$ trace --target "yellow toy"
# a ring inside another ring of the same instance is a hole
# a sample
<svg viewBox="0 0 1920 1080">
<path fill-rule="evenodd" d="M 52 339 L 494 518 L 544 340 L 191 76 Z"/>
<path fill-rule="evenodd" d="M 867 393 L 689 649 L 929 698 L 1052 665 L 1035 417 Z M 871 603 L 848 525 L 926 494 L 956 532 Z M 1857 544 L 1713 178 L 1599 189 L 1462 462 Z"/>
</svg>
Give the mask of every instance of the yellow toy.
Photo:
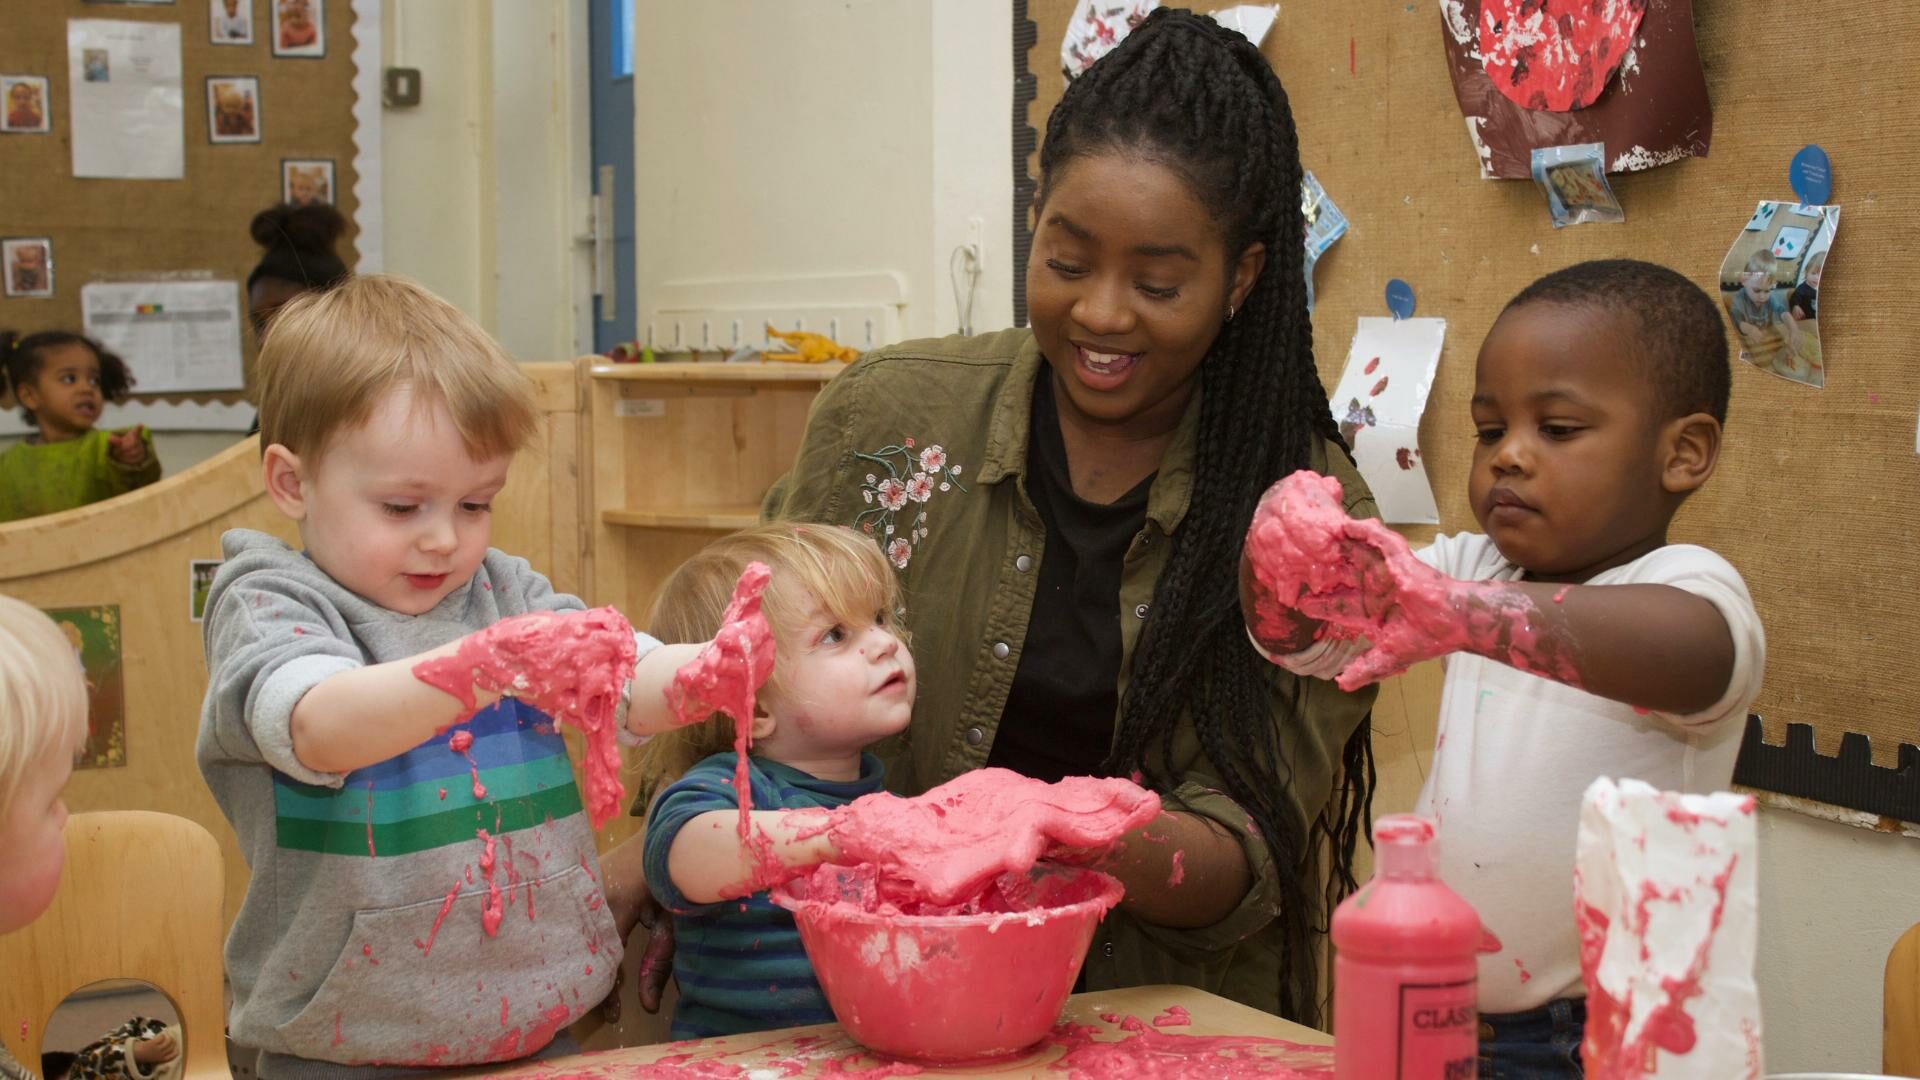
<svg viewBox="0 0 1920 1080">
<path fill-rule="evenodd" d="M 826 336 L 804 331 L 780 331 L 769 325 L 766 329 L 767 334 L 784 342 L 797 351 L 787 352 L 769 352 L 763 354 L 765 360 L 772 361 L 815 363 L 836 360 L 845 363 L 857 360 L 860 354 L 858 350 L 840 345 Z"/>
</svg>

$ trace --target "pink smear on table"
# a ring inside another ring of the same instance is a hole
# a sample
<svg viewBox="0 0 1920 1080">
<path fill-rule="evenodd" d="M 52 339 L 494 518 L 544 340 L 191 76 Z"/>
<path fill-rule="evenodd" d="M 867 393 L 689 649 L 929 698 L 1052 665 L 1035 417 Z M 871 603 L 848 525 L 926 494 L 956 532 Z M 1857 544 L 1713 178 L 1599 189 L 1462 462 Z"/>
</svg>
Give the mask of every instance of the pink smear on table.
<svg viewBox="0 0 1920 1080">
<path fill-rule="evenodd" d="M 1169 887 L 1180 885 L 1184 878 L 1184 850 L 1176 850 L 1173 854 L 1171 862 L 1171 871 L 1168 882 Z"/>
<path fill-rule="evenodd" d="M 1647 0 L 1611 0 L 1603 4 L 1588 0 L 1482 0 L 1476 44 L 1486 72 L 1494 86 L 1507 98 L 1526 109 L 1565 112 L 1591 106 L 1602 94 L 1613 75 L 1633 47 L 1636 33 L 1648 6 Z"/>
<path fill-rule="evenodd" d="M 1154 1027 L 1162 1027 L 1191 1026 L 1191 1014 L 1182 1006 L 1170 1006 L 1151 1021 Z"/>
<path fill-rule="evenodd" d="M 1003 873 L 1027 870 L 1046 855 L 1107 851 L 1124 834 L 1145 825 L 1161 813 L 1159 797 L 1124 778 L 1069 777 L 1051 784 L 996 767 L 970 771 L 919 796 L 907 799 L 887 792 L 869 794 L 830 812 L 823 828 L 841 852 L 843 864 L 872 864 L 880 874 L 882 895 L 892 899 L 940 905 L 954 904 L 976 895 Z"/>
<path fill-rule="evenodd" d="M 1527 672 L 1579 686 L 1578 672 L 1567 647 L 1535 630 L 1536 611 L 1527 595 L 1500 582 L 1464 582 L 1445 577 L 1415 557 L 1405 539 L 1375 519 L 1354 520 L 1344 512 L 1339 481 L 1302 470 L 1275 484 L 1260 501 L 1246 539 L 1245 554 L 1257 587 L 1249 626 L 1258 641 L 1287 641 L 1294 632 L 1289 608 L 1323 624 L 1319 636 L 1341 639 L 1364 637 L 1374 646 L 1347 666 L 1336 683 L 1349 691 L 1404 670 L 1414 662 L 1463 651 L 1488 656 Z"/>
<path fill-rule="evenodd" d="M 739 806 L 739 836 L 744 840 L 749 836 L 751 800 L 747 769 L 756 695 L 773 671 L 776 653 L 772 632 L 761 609 L 761 596 L 771 577 L 767 565 L 753 561 L 742 572 L 715 638 L 697 657 L 677 670 L 664 692 L 667 704 L 681 725 L 703 722 L 716 712 L 731 716 L 735 722 L 736 788 Z"/>
<path fill-rule="evenodd" d="M 1055 1028 L 1047 1043 L 1068 1048 L 1065 1055 L 1047 1067 L 1049 1073 L 1065 1073 L 1070 1080 L 1200 1080 L 1253 1080 L 1331 1080 L 1333 1073 L 1333 1047 L 1304 1045 L 1283 1040 L 1251 1036 L 1194 1036 L 1155 1031 L 1136 1017 L 1128 1016 L 1119 1025 L 1129 1034 L 1115 1042 L 1096 1039 L 1098 1029 L 1088 1025 L 1062 1025 Z"/>
<path fill-rule="evenodd" d="M 612 607 L 577 612 L 533 613 L 505 619 L 464 639 L 455 655 L 422 662 L 413 667 L 414 676 L 460 700 L 464 709 L 456 724 L 477 712 L 476 688 L 515 696 L 557 721 L 578 728 L 585 737 L 584 769 L 586 803 L 595 829 L 620 812 L 625 794 L 619 778 L 621 764 L 614 727 L 622 691 L 632 675 L 637 653 L 631 625 Z"/>
</svg>

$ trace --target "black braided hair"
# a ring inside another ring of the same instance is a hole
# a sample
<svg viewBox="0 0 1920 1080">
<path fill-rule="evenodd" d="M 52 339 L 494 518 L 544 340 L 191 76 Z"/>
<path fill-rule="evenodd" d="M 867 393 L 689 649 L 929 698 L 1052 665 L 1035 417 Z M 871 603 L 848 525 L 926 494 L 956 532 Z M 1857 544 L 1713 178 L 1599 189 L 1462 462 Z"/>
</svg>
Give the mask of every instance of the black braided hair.
<svg viewBox="0 0 1920 1080">
<path fill-rule="evenodd" d="M 1316 441 L 1343 446 L 1315 366 L 1303 268 L 1302 171 L 1289 103 L 1270 65 L 1244 36 L 1188 11 L 1161 8 L 1069 87 L 1049 118 L 1040 158 L 1042 206 L 1052 177 L 1077 157 L 1108 152 L 1136 154 L 1181 174 L 1218 224 L 1227 244 L 1228 274 L 1248 244 L 1265 244 L 1266 267 L 1200 367 L 1201 403 L 1191 499 L 1136 650 L 1107 770 L 1119 775 L 1138 768 L 1155 788 L 1171 788 L 1171 750 L 1177 718 L 1189 714 L 1227 793 L 1250 814 L 1281 872 L 1281 1014 L 1304 1022 L 1317 1018 L 1317 934 L 1323 931 L 1327 897 L 1319 885 L 1320 842 L 1333 840 L 1333 892 L 1353 889 L 1352 856 L 1366 816 L 1373 776 L 1369 724 L 1364 720 L 1345 747 L 1333 799 L 1314 821 L 1302 820 L 1289 796 L 1293 765 L 1281 752 L 1273 704 L 1281 696 L 1297 721 L 1300 683 L 1255 654 L 1245 638 L 1237 595 L 1237 560 L 1257 502 L 1270 483 L 1309 464 Z"/>
<path fill-rule="evenodd" d="M 93 352 L 100 366 L 101 394 L 106 401 L 118 403 L 125 401 L 134 386 L 135 380 L 129 368 L 121 358 L 88 337 L 67 331 L 52 330 L 23 335 L 10 331 L 0 331 L 0 384 L 18 400 L 19 388 L 36 380 L 44 363 L 44 350 L 78 344 Z M 29 424 L 38 425 L 32 410 L 22 407 L 22 416 Z"/>
</svg>

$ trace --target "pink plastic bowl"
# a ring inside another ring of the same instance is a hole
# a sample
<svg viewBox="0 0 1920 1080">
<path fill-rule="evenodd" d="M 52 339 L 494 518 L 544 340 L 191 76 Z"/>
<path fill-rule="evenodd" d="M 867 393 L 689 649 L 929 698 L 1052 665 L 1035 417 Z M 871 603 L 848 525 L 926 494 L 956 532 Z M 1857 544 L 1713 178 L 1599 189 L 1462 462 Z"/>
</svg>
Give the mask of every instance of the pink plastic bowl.
<svg viewBox="0 0 1920 1080">
<path fill-rule="evenodd" d="M 885 1055 L 924 1062 L 953 1063 L 1010 1054 L 1034 1045 L 1050 1030 L 1077 977 L 1096 925 L 1122 895 L 1121 883 L 1104 873 L 1042 864 L 1025 876 L 1003 875 L 999 894 L 1018 894 L 1010 912 L 957 915 L 904 915 L 891 913 L 875 898 L 872 877 L 841 867 L 824 867 L 814 876 L 784 883 L 772 892 L 774 902 L 794 913 L 804 946 L 838 1021 L 861 1044 Z"/>
</svg>

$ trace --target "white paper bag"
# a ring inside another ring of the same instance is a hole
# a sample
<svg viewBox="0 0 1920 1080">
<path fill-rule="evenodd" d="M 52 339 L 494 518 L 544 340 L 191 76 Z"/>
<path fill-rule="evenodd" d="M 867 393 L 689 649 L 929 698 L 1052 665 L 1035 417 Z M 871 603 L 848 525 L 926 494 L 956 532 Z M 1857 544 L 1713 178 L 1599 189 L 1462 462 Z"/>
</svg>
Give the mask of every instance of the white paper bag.
<svg viewBox="0 0 1920 1080">
<path fill-rule="evenodd" d="M 1733 1080 L 1763 1076 L 1760 1006 L 1753 974 L 1757 935 L 1756 838 L 1753 798 L 1729 793 L 1701 795 L 1658 791 L 1642 781 L 1598 779 L 1587 789 L 1580 818 L 1575 876 L 1575 900 L 1588 1011 L 1583 1057 L 1588 1080 Z"/>
</svg>

